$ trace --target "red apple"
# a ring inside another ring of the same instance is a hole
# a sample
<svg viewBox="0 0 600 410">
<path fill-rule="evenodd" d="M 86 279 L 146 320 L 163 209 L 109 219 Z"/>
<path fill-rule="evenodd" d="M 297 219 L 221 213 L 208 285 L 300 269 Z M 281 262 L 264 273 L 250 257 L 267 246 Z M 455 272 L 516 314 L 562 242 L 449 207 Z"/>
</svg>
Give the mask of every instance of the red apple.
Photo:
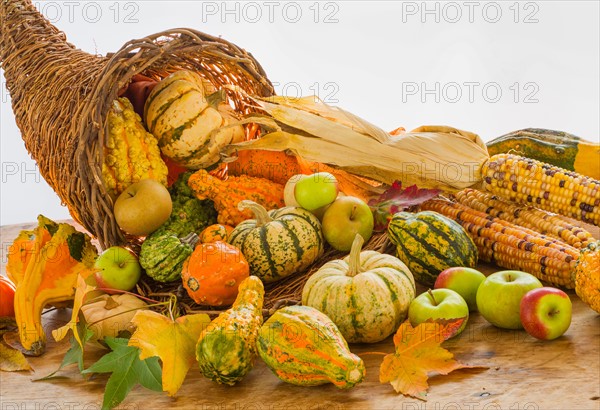
<svg viewBox="0 0 600 410">
<path fill-rule="evenodd" d="M 486 278 L 484 274 L 475 269 L 467 267 L 453 267 L 445 270 L 440 273 L 437 278 L 434 285 L 434 289 L 445 288 L 453 290 L 460 294 L 464 298 L 468 305 L 470 311 L 477 311 L 476 296 L 479 286 Z"/>
<path fill-rule="evenodd" d="M 552 340 L 560 336 L 566 332 L 570 325 L 572 316 L 572 304 L 568 295 L 563 291 L 559 289 L 550 287 L 544 287 L 531 290 L 524 295 L 520 304 L 520 316 L 523 326 L 527 333 L 536 338 L 542 340 Z"/>
</svg>

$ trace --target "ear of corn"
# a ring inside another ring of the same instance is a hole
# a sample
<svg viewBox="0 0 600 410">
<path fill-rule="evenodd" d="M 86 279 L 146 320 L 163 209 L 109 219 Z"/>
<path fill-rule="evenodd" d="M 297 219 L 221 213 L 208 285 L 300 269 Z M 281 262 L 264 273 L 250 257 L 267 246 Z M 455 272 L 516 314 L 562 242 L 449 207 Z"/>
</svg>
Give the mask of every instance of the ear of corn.
<svg viewBox="0 0 600 410">
<path fill-rule="evenodd" d="M 551 213 L 529 206 L 516 204 L 489 193 L 483 192 L 473 189 L 466 189 L 455 194 L 457 202 L 481 212 L 485 212 L 486 214 L 541 233 L 542 234 L 561 240 L 570 245 L 578 249 L 583 248 L 595 241 L 591 233 L 579 226 L 574 225 L 563 216 Z"/>
<path fill-rule="evenodd" d="M 532 205 L 542 209 L 596 225 L 600 225 L 600 181 L 535 160 L 509 154 L 499 154 L 491 157 L 489 161 L 482 167 L 482 171 L 485 190 L 515 202 Z"/>
<path fill-rule="evenodd" d="M 463 227 L 472 237 L 478 249 L 480 260 L 493 263 L 505 268 L 525 271 L 550 284 L 564 286 L 571 289 L 575 287 L 573 275 L 580 255 L 579 250 L 558 240 L 541 234 L 537 232 L 494 217 L 461 204 L 439 199 L 434 199 L 421 204 L 421 209 L 438 212 L 460 223 Z"/>
</svg>

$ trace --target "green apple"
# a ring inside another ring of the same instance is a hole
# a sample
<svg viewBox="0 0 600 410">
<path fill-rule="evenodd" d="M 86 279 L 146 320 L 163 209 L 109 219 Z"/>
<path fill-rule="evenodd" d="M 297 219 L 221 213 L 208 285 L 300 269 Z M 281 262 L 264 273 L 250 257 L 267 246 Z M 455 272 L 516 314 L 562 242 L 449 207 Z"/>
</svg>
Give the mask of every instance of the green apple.
<svg viewBox="0 0 600 410">
<path fill-rule="evenodd" d="M 341 196 L 328 207 L 323 216 L 322 221 L 322 226 L 323 234 L 327 242 L 335 249 L 341 251 L 350 251 L 353 242 L 357 234 L 361 235 L 366 243 L 372 235 L 374 224 L 374 220 L 372 212 L 369 206 L 359 198 L 351 196 Z"/>
<path fill-rule="evenodd" d="M 461 295 L 466 301 L 470 311 L 477 311 L 476 296 L 479 285 L 486 279 L 485 275 L 479 271 L 475 269 L 467 267 L 453 267 L 445 270 L 440 273 L 437 278 L 434 285 L 434 289 L 443 288 L 452 289 Z"/>
<path fill-rule="evenodd" d="M 294 192 L 294 198 L 301 207 L 307 210 L 312 211 L 334 202 L 339 192 L 337 179 L 331 173 L 325 172 L 319 172 L 302 178 L 295 183 Z"/>
<path fill-rule="evenodd" d="M 520 271 L 508 270 L 494 273 L 488 276 L 481 284 L 478 289 L 476 297 L 477 308 L 483 317 L 492 324 L 500 328 L 513 329 L 521 329 L 523 328 L 520 318 L 520 306 L 521 300 L 526 293 L 533 289 L 542 287 L 541 282 L 531 274 Z"/>
<path fill-rule="evenodd" d="M 114 205 L 114 213 L 116 221 L 120 228 L 130 234 L 138 236 L 145 236 L 153 232 L 169 219 L 172 209 L 172 203 L 170 195 L 167 189 L 160 183 L 151 179 L 144 179 L 129 186 L 119 195 Z"/>
<path fill-rule="evenodd" d="M 284 202 L 286 206 L 300 207 L 299 203 L 295 200 L 295 189 L 297 182 L 304 178 L 308 177 L 309 175 L 300 174 L 296 174 L 289 178 L 284 188 Z"/>
<path fill-rule="evenodd" d="M 119 293 L 110 291 L 110 289 L 128 291 L 134 288 L 141 276 L 142 269 L 135 254 L 126 248 L 118 246 L 114 246 L 107 249 L 96 259 L 95 264 L 96 271 L 95 276 L 97 287 L 109 289 L 104 292 L 108 293 Z"/>
<path fill-rule="evenodd" d="M 571 324 L 572 314 L 572 304 L 568 295 L 563 291 L 559 289 L 550 287 L 543 287 L 531 290 L 524 295 L 520 304 L 520 318 L 523 326 L 527 333 L 536 338 L 542 340 L 553 340 L 565 333 Z"/>
<path fill-rule="evenodd" d="M 444 320 L 465 319 L 461 326 L 451 337 L 455 336 L 464 330 L 469 316 L 469 309 L 465 300 L 456 292 L 450 289 L 441 288 L 427 291 L 421 294 L 414 299 L 409 306 L 409 312 L 408 317 L 411 324 L 414 327 L 428 320 L 436 321 L 437 320 Z"/>
</svg>

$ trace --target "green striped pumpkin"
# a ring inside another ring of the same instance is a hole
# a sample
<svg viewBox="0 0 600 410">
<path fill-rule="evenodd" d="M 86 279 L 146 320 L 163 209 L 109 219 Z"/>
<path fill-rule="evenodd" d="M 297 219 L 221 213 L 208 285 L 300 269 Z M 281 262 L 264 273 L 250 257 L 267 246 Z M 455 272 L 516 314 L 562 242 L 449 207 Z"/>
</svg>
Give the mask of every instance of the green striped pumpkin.
<svg viewBox="0 0 600 410">
<path fill-rule="evenodd" d="M 229 235 L 229 243 L 239 248 L 249 263 L 251 274 L 257 276 L 266 283 L 274 282 L 296 272 L 304 270 L 323 254 L 324 247 L 324 241 L 319 220 L 309 211 L 296 207 L 285 207 L 267 212 L 265 208 L 253 201 L 243 200 L 237 205 L 240 210 L 250 209 L 254 214 L 256 219 L 247 220 L 239 224 Z"/>
<path fill-rule="evenodd" d="M 219 161 L 219 152 L 225 145 L 244 140 L 244 131 L 242 125 L 230 126 L 236 119 L 231 107 L 223 102 L 224 94 L 214 88 L 211 83 L 192 71 L 180 70 L 170 75 L 158 83 L 146 100 L 144 111 L 144 117 L 147 128 L 157 139 L 162 153 L 179 164 L 190 169 L 205 168 Z"/>
<path fill-rule="evenodd" d="M 353 387 L 364 379 L 365 373 L 365 365 L 361 358 L 350 352 L 348 345 L 334 323 L 324 314 L 310 306 L 290 306 L 278 310 L 268 319 L 260 329 L 257 341 L 257 349 L 261 358 L 280 380 L 296 385 L 311 386 L 332 383 L 339 388 L 345 389 Z"/>
<path fill-rule="evenodd" d="M 407 266 L 394 256 L 372 251 L 361 251 L 363 240 L 362 236 L 357 234 L 352 246 L 350 254 L 343 259 L 328 262 L 309 278 L 303 289 L 302 304 L 316 308 L 327 315 L 335 323 L 346 340 L 351 343 L 372 343 L 380 341 L 392 334 L 407 317 L 409 305 L 416 295 L 414 278 Z"/>
<path fill-rule="evenodd" d="M 427 286 L 433 286 L 439 273 L 448 268 L 457 266 L 466 267 L 476 267 L 478 256 L 476 247 L 472 239 L 458 223 L 436 212 L 430 211 L 424 211 L 417 213 L 401 212 L 394 214 L 388 226 L 388 236 L 390 240 L 396 247 L 396 254 L 408 267 L 417 281 Z"/>
</svg>

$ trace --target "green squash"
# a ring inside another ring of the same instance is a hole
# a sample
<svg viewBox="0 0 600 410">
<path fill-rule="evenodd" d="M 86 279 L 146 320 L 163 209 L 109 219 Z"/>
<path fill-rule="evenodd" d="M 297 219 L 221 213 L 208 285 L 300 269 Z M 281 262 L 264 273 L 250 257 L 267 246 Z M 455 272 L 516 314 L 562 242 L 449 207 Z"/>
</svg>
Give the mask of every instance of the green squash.
<svg viewBox="0 0 600 410">
<path fill-rule="evenodd" d="M 252 369 L 254 361 L 257 355 L 256 343 L 260 327 L 263 321 L 262 309 L 264 296 L 264 288 L 261 280 L 254 276 L 250 276 L 240 283 L 238 296 L 230 309 L 220 315 L 201 333 L 196 348 L 196 356 L 202 374 L 208 378 L 221 384 L 233 385 L 240 380 Z"/>
<path fill-rule="evenodd" d="M 433 286 L 439 273 L 448 268 L 457 266 L 474 268 L 477 264 L 478 255 L 476 246 L 471 238 L 460 224 L 436 212 L 430 211 L 425 211 L 417 213 L 401 212 L 394 214 L 388 226 L 388 236 L 390 240 L 396 247 L 396 253 L 399 259 L 407 265 L 416 280 L 426 286 Z"/>
<path fill-rule="evenodd" d="M 145 270 L 147 275 L 153 279 L 160 282 L 171 282 L 180 279 L 184 262 L 192 253 L 200 238 L 195 233 L 191 233 L 182 238 L 178 238 L 174 233 L 167 231 L 153 234 L 146 238 L 142 245 L 139 257 L 140 264 Z"/>
<path fill-rule="evenodd" d="M 267 212 L 264 207 L 252 201 L 244 200 L 237 205 L 240 210 L 250 209 L 255 215 L 256 219 L 247 220 L 239 224 L 229 235 L 229 243 L 239 248 L 249 263 L 251 274 L 257 276 L 266 283 L 274 282 L 296 272 L 303 271 L 323 254 L 324 246 L 324 241 L 319 220 L 309 211 L 296 207 L 285 207 Z"/>
<path fill-rule="evenodd" d="M 416 295 L 414 278 L 406 265 L 394 256 L 372 251 L 360 251 L 364 239 L 358 234 L 353 242 L 350 254 L 343 259 L 328 262 L 309 278 L 303 289 L 302 304 L 316 308 L 327 315 L 335 323 L 346 340 L 351 343 L 374 343 L 384 339 L 397 330 L 399 326 L 407 317 L 409 305 Z"/>
<path fill-rule="evenodd" d="M 334 323 L 324 314 L 310 306 L 290 306 L 278 310 L 264 323 L 259 332 L 257 343 L 258 353 L 267 366 L 283 381 L 300 386 L 312 386 L 331 383 L 342 389 L 350 388 L 361 382 L 365 375 L 365 367 L 362 359 L 350 352 L 347 343 Z"/>
</svg>

